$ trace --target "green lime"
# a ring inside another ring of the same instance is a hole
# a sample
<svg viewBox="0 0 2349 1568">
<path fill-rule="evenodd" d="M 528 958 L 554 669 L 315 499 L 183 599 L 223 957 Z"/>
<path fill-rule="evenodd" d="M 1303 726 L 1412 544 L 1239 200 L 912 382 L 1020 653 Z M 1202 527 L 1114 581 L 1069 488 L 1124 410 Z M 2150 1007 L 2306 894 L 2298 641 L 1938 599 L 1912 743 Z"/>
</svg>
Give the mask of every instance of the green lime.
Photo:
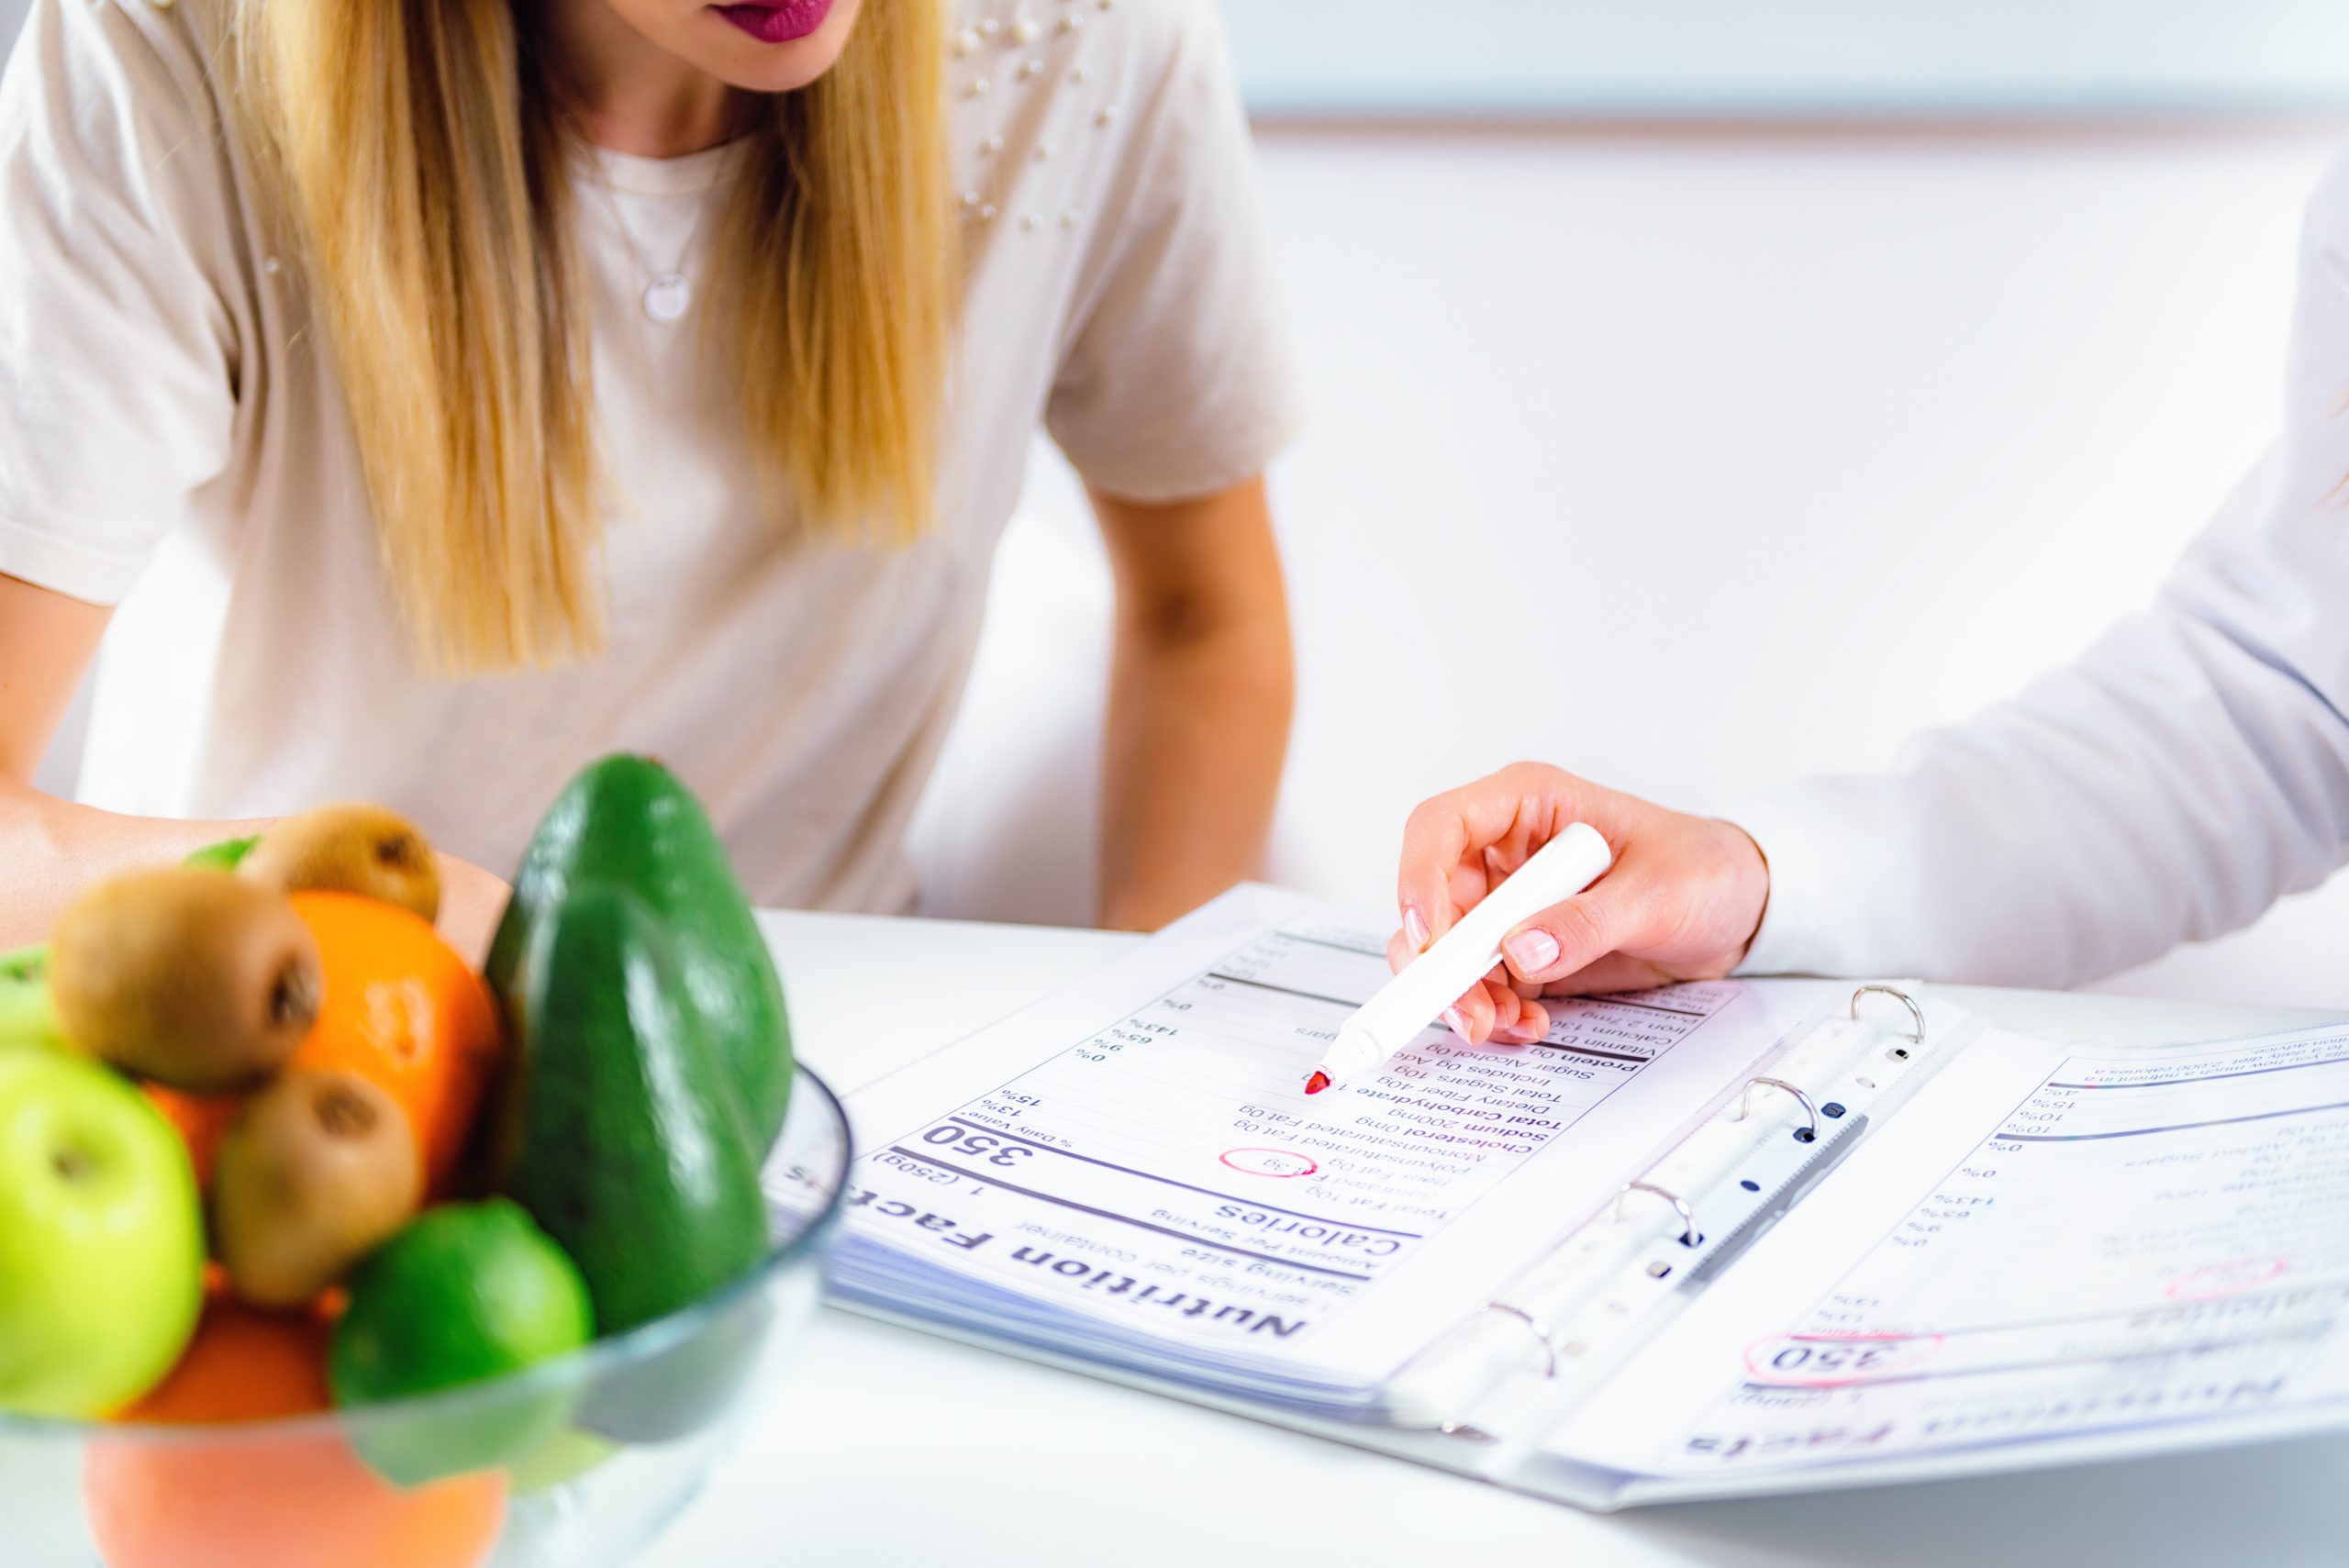
<svg viewBox="0 0 2349 1568">
<path fill-rule="evenodd" d="M 349 1307 L 335 1328 L 328 1364 L 338 1406 L 377 1404 L 493 1380 L 581 1348 L 593 1338 L 593 1313 L 585 1285 L 572 1261 L 515 1203 L 497 1197 L 479 1204 L 442 1206 L 424 1213 L 361 1265 L 351 1280 Z M 501 1465 L 533 1450 L 562 1424 L 572 1404 L 571 1391 L 557 1389 L 470 1402 L 457 1411 L 360 1420 L 354 1440 L 380 1471 L 403 1485 Z"/>
</svg>

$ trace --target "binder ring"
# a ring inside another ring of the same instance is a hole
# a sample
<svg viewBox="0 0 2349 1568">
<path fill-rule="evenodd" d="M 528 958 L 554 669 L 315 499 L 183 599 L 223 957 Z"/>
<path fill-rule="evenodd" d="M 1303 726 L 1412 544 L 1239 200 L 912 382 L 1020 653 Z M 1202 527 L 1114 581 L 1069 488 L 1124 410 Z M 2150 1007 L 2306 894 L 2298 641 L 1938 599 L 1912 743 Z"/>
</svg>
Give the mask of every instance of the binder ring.
<svg viewBox="0 0 2349 1568">
<path fill-rule="evenodd" d="M 1912 1021 L 1913 1030 L 1909 1038 L 1914 1044 L 1922 1045 L 1926 1035 L 1926 1025 L 1920 1005 L 1906 993 L 1893 986 L 1878 984 L 1870 984 L 1860 986 L 1854 992 L 1851 1000 L 1849 1015 L 1853 1020 L 1857 1021 L 1861 998 L 1871 993 L 1886 995 L 1898 999 L 1907 1010 Z"/>
<path fill-rule="evenodd" d="M 1554 1379 L 1558 1369 L 1556 1353 L 1548 1327 L 1523 1309 L 1509 1304 L 1496 1301 L 1486 1303 L 1486 1312 L 1500 1314 L 1521 1323 L 1539 1343 L 1545 1358 L 1545 1366 L 1542 1375 L 1546 1379 Z"/>
<path fill-rule="evenodd" d="M 1683 1224 L 1683 1233 L 1679 1239 L 1682 1245 L 1694 1248 L 1703 1240 L 1698 1231 L 1692 1207 L 1685 1199 L 1667 1190 L 1649 1183 L 1634 1181 L 1623 1184 L 1619 1191 L 1618 1201 L 1615 1207 L 1615 1220 L 1621 1221 L 1623 1199 L 1635 1191 L 1642 1191 L 1664 1198 L 1672 1207 Z"/>
<path fill-rule="evenodd" d="M 1792 1083 L 1774 1077 L 1758 1076 L 1746 1081 L 1741 1101 L 1738 1119 L 1742 1120 L 1751 1114 L 1751 1101 L 1753 1089 L 1757 1087 L 1776 1088 L 1790 1094 L 1798 1100 L 1808 1118 L 1808 1127 L 1796 1134 L 1799 1141 L 1814 1142 L 1819 1135 L 1820 1122 L 1817 1108 L 1806 1092 Z"/>
</svg>

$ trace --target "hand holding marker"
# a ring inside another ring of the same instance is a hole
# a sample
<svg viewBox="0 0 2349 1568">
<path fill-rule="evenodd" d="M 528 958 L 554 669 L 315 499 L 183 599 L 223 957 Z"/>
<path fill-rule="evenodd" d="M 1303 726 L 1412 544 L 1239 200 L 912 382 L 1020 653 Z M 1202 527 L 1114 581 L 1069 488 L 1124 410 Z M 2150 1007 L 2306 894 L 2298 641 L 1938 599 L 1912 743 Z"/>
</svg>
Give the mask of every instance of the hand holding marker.
<svg viewBox="0 0 2349 1568">
<path fill-rule="evenodd" d="M 1373 1071 L 1406 1048 L 1436 1017 L 1501 962 L 1500 942 L 1521 922 L 1583 891 L 1608 870 L 1612 857 L 1602 835 L 1578 821 L 1546 844 L 1346 1020 L 1304 1090 L 1315 1095 L 1345 1077 Z"/>
</svg>

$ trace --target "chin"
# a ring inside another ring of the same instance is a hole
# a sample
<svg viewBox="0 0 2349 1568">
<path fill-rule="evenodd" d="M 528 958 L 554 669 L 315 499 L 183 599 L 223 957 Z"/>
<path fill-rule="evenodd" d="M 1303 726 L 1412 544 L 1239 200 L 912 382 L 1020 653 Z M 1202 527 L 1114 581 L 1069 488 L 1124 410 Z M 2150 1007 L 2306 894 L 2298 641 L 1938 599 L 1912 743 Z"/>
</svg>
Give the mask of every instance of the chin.
<svg viewBox="0 0 2349 1568">
<path fill-rule="evenodd" d="M 831 70 L 842 53 L 860 10 L 860 0 L 834 0 L 828 14 L 814 30 L 799 38 L 766 42 L 741 30 L 712 6 L 703 13 L 704 32 L 712 35 L 717 58 L 707 61 L 707 68 L 731 86 L 749 93 L 777 94 L 804 89 Z"/>
</svg>

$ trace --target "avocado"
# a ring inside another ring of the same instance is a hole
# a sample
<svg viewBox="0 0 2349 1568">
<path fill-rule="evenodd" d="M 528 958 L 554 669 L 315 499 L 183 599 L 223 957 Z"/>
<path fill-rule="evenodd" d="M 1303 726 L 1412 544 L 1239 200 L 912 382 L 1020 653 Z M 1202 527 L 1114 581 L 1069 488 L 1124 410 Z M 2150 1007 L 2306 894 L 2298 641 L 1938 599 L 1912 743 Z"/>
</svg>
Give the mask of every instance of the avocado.
<svg viewBox="0 0 2349 1568">
<path fill-rule="evenodd" d="M 697 1013 L 686 1005 L 679 962 L 661 924 L 631 894 L 588 884 L 541 910 L 511 985 L 501 991 L 509 1021 L 511 1070 L 501 1091 L 495 1173 L 498 1189 L 518 1202 L 576 1263 L 588 1289 L 599 1333 L 617 1334 L 696 1303 L 754 1268 L 768 1248 L 766 1211 L 754 1153 L 723 1071 L 707 1045 Z"/>
<path fill-rule="evenodd" d="M 699 804 L 667 768 L 649 758 L 618 753 L 594 762 L 574 778 L 551 807 L 525 854 L 484 970 L 498 993 L 507 995 L 535 929 L 573 890 L 595 884 L 619 887 L 633 895 L 662 927 L 675 956 L 683 1002 L 729 1082 L 756 1156 L 763 1159 L 783 1126 L 793 1078 L 791 1039 L 783 988 L 763 939 L 719 840 Z"/>
</svg>

